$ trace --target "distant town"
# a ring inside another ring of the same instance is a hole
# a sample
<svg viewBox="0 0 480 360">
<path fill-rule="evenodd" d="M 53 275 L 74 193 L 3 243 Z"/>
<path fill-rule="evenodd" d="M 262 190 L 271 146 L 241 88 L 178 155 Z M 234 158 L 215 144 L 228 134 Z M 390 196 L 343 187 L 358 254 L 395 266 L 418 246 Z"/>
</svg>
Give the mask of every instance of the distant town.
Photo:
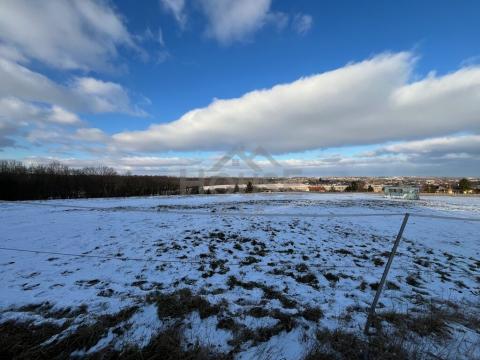
<svg viewBox="0 0 480 360">
<path fill-rule="evenodd" d="M 203 192 L 209 193 L 240 192 L 246 191 L 249 192 L 289 192 L 293 191 L 306 192 L 318 192 L 322 193 L 331 192 L 360 192 L 383 193 L 386 187 L 416 187 L 420 193 L 429 194 L 459 195 L 480 194 L 480 178 L 457 178 L 423 177 L 323 177 L 319 178 L 313 177 L 296 177 L 294 178 L 257 178 L 247 179 L 225 178 L 220 179 L 212 178 L 208 178 L 204 180 Z M 192 187 L 190 188 L 194 193 L 196 188 Z M 247 189 L 250 183 L 251 187 Z"/>
</svg>

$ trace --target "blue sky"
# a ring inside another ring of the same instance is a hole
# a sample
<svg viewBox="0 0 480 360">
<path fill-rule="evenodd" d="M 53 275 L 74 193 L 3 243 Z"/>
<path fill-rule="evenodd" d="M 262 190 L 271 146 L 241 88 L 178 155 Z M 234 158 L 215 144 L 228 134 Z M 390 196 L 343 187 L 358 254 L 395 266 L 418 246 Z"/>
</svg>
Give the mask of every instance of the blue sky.
<svg viewBox="0 0 480 360">
<path fill-rule="evenodd" d="M 66 2 L 51 0 L 40 2 L 21 0 L 1 2 L 0 10 L 0 158 L 37 162 L 59 160 L 72 166 L 109 165 L 121 172 L 178 174 L 183 168 L 192 173 L 208 168 L 224 153 L 240 145 L 251 152 L 260 147 L 273 154 L 283 167 L 308 175 L 413 175 L 480 176 L 480 112 L 477 104 L 480 98 L 480 29 L 477 24 L 480 5 L 477 1 L 337 1 L 229 0 L 74 1 Z M 228 168 L 227 173 L 248 172 L 248 168 Z M 264 172 L 279 172 L 266 163 Z"/>
</svg>

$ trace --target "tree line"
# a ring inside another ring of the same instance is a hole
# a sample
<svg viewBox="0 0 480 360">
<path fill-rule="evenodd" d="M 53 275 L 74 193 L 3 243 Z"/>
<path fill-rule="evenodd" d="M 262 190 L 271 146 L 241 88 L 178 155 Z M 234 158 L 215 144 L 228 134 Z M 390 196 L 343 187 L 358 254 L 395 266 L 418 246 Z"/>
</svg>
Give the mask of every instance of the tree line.
<svg viewBox="0 0 480 360">
<path fill-rule="evenodd" d="M 180 181 L 178 177 L 162 176 L 132 175 L 120 175 L 112 168 L 103 166 L 97 167 L 87 167 L 80 169 L 74 169 L 58 162 L 54 162 L 45 165 L 37 164 L 27 165 L 17 161 L 0 160 L 0 200 L 34 200 L 64 198 L 84 198 L 138 196 L 163 195 L 180 194 Z"/>
</svg>

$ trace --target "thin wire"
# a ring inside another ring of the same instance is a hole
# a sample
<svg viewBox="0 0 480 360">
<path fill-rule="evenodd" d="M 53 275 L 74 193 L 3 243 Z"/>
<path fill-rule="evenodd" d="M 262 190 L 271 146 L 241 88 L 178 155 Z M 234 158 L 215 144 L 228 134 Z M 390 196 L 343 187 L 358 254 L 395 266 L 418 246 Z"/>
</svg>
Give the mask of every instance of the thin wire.
<svg viewBox="0 0 480 360">
<path fill-rule="evenodd" d="M 12 248 L 0 247 L 0 250 L 12 251 L 33 253 L 40 254 L 45 254 L 63 256 L 79 257 L 96 258 L 106 259 L 113 260 L 132 261 L 151 262 L 174 263 L 198 263 L 200 264 L 204 262 L 198 261 L 194 261 L 166 260 L 154 259 L 134 258 L 110 256 L 95 255 L 85 254 L 67 253 L 57 252 L 38 250 L 24 249 Z"/>
<path fill-rule="evenodd" d="M 86 254 L 66 253 L 48 251 L 38 250 L 24 249 L 12 248 L 0 247 L 0 250 L 34 253 L 39 254 L 45 254 L 63 256 L 80 257 L 97 258 L 113 260 L 130 261 L 150 262 L 169 263 L 197 264 L 208 264 L 211 263 L 207 261 L 185 260 L 167 260 L 157 259 L 147 258 L 149 259 L 142 258 L 120 257 L 111 256 L 93 255 Z M 245 265 L 266 266 L 270 266 L 272 265 L 254 263 L 250 264 L 239 262 L 241 263 L 224 263 L 224 265 L 241 266 Z M 319 265 L 321 266 L 313 265 L 311 266 L 330 268 L 348 268 L 359 267 L 357 266 L 338 266 L 334 265 L 328 266 Z M 279 264 L 295 264 L 297 263 L 283 261 Z"/>
<path fill-rule="evenodd" d="M 324 214 L 292 214 L 284 213 L 280 214 L 272 213 L 223 213 L 199 211 L 166 210 L 160 213 L 165 214 L 197 215 L 204 216 L 237 216 L 256 217 L 260 216 L 273 217 L 323 217 L 327 218 L 336 217 L 363 217 L 386 216 L 404 216 L 404 213 L 360 213 L 340 214 L 336 213 Z M 83 254 L 65 253 L 36 250 L 0 247 L 0 250 L 35 253 L 39 253 L 63 256 L 82 257 L 97 258 L 114 260 L 169 263 L 204 264 L 209 262 L 189 260 L 191 261 L 135 258 L 119 257 Z M 128 209 L 120 207 L 114 208 L 109 208 L 89 207 L 78 205 L 53 204 L 49 203 L 30 202 L 0 201 L 0 203 L 19 204 L 60 208 L 76 209 L 94 211 L 113 211 L 146 212 L 155 213 L 160 210 L 144 209 Z M 410 216 L 448 220 L 467 221 L 480 221 L 480 218 L 470 218 L 432 215 L 413 213 Z M 378 267 L 363 267 L 359 265 L 335 265 L 329 266 L 314 264 L 310 264 L 310 266 L 327 269 L 342 268 L 378 269 Z M 435 270 L 412 268 L 401 268 L 409 271 L 436 272 Z M 472 275 L 469 271 L 450 271 L 447 273 L 459 273 Z M 249 265 L 245 263 L 224 263 L 233 266 L 240 266 Z M 269 266 L 271 265 L 254 263 L 250 265 L 260 266 Z M 282 261 L 282 264 L 296 264 Z M 283 251 L 281 251 L 270 250 L 279 253 Z"/>
<path fill-rule="evenodd" d="M 227 216 L 231 216 L 236 217 L 236 216 L 247 217 L 302 217 L 321 218 L 344 217 L 367 217 L 390 216 L 403 216 L 405 213 L 373 213 L 369 214 L 365 213 L 346 213 L 340 214 L 336 213 L 324 214 L 296 213 L 260 213 L 256 212 L 252 213 L 244 213 L 240 212 L 234 213 L 223 212 L 221 213 L 213 212 L 191 211 L 186 211 L 168 210 L 161 213 L 164 213 L 190 215 L 197 215 L 201 216 L 204 215 L 213 216 L 218 215 L 223 217 Z"/>
<path fill-rule="evenodd" d="M 242 212 L 218 212 L 170 210 L 150 209 L 129 208 L 119 207 L 92 207 L 77 205 L 54 204 L 48 203 L 17 201 L 6 201 L 2 200 L 0 204 L 3 203 L 19 205 L 19 204 L 50 207 L 57 208 L 65 208 L 75 210 L 104 211 L 119 212 L 142 212 L 168 214 L 187 215 L 210 216 L 220 216 L 224 217 L 228 216 L 235 217 L 239 216 L 244 217 L 299 217 L 322 218 L 345 217 L 372 217 L 395 216 L 404 216 L 406 213 L 333 213 L 323 214 L 301 213 L 264 213 L 254 212 L 250 213 Z M 480 218 L 448 216 L 423 214 L 415 213 L 410 213 L 410 216 L 424 218 L 428 218 L 445 220 L 466 221 L 480 222 Z"/>
<path fill-rule="evenodd" d="M 223 217 L 228 216 L 256 217 L 260 216 L 265 217 L 327 217 L 359 217 L 382 216 L 403 216 L 405 213 L 346 213 L 340 214 L 336 213 L 322 214 L 300 213 L 265 213 L 253 212 L 249 213 L 245 212 L 221 212 L 191 211 L 174 210 L 152 209 L 127 208 L 121 207 L 92 207 L 72 205 L 28 202 L 0 201 L 0 203 L 16 204 L 17 205 L 21 204 L 37 206 L 42 206 L 56 208 L 65 208 L 75 210 L 103 211 L 120 212 L 142 212 L 168 214 L 187 215 L 212 216 L 218 215 Z"/>
<path fill-rule="evenodd" d="M 437 219 L 448 220 L 467 221 L 472 221 L 476 222 L 480 221 L 480 218 L 471 218 L 461 217 L 451 216 L 433 215 L 414 213 L 410 213 L 410 216 L 418 217 L 423 218 L 428 218 Z"/>
<path fill-rule="evenodd" d="M 39 254 L 43 254 L 74 257 L 97 258 L 110 260 L 131 261 L 147 262 L 168 263 L 195 264 L 207 265 L 211 263 L 207 261 L 185 260 L 167 260 L 147 258 L 118 257 L 112 256 L 92 255 L 86 254 L 66 253 L 49 251 L 25 249 L 0 247 L 0 250 Z M 309 264 L 309 266 L 322 269 L 347 269 L 356 268 L 366 270 L 381 270 L 384 268 L 378 267 L 369 267 L 358 265 L 331 265 Z M 280 261 L 279 263 L 274 265 L 257 263 L 243 263 L 245 262 L 235 263 L 226 262 L 222 265 L 231 266 L 247 266 L 249 265 L 263 267 L 271 267 L 277 265 L 297 265 L 299 264 L 291 261 Z M 433 270 L 414 268 L 409 268 L 403 267 L 401 268 L 393 268 L 397 270 L 418 271 L 428 273 L 428 272 L 437 273 L 437 271 Z M 448 271 L 447 275 L 450 274 L 462 274 L 473 275 L 467 271 L 459 271 Z M 269 262 L 274 262 L 273 260 Z"/>
</svg>

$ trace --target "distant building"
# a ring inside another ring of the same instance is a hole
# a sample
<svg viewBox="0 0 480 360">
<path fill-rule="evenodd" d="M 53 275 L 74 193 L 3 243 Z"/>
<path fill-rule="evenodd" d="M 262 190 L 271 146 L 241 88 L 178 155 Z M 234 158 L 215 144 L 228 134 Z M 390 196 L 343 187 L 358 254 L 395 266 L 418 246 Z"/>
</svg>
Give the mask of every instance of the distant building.
<svg viewBox="0 0 480 360">
<path fill-rule="evenodd" d="M 333 188 L 333 191 L 344 192 L 347 188 L 350 185 L 340 184 L 333 184 L 331 187 L 332 190 Z"/>
<path fill-rule="evenodd" d="M 439 185 L 436 190 L 436 193 L 443 194 L 452 194 L 453 192 L 452 188 L 450 186 L 440 185 Z"/>
<path fill-rule="evenodd" d="M 326 192 L 326 190 L 324 186 L 316 185 L 311 185 L 313 186 L 309 186 L 309 191 L 312 192 Z"/>
<path fill-rule="evenodd" d="M 419 188 L 415 187 L 407 186 L 387 186 L 384 190 L 385 196 L 389 197 L 390 198 L 395 198 L 409 200 L 418 200 L 419 198 Z"/>
<path fill-rule="evenodd" d="M 288 190 L 291 191 L 309 191 L 309 186 L 305 184 L 289 184 L 288 186 Z"/>
<path fill-rule="evenodd" d="M 368 188 L 370 186 L 373 190 L 373 192 L 378 193 L 383 192 L 385 185 L 381 184 L 366 184 L 366 188 Z"/>
</svg>

